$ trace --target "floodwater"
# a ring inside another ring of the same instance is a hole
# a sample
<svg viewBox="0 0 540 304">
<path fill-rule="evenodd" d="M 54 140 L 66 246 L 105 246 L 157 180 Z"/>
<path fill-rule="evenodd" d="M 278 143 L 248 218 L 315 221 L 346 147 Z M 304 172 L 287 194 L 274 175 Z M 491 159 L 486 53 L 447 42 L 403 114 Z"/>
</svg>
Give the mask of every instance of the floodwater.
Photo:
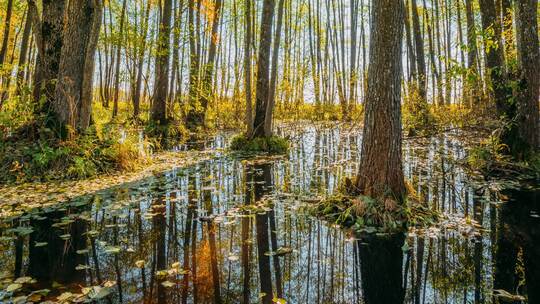
<svg viewBox="0 0 540 304">
<path fill-rule="evenodd" d="M 443 222 L 431 228 L 400 235 L 373 235 L 357 238 L 355 234 L 313 217 L 305 210 L 318 199 L 334 191 L 343 177 L 355 175 L 360 151 L 361 135 L 357 128 L 308 126 L 279 130 L 294 143 L 287 157 L 255 160 L 223 155 L 188 168 L 176 169 L 139 181 L 78 198 L 69 203 L 40 210 L 29 210 L 22 216 L 2 220 L 1 229 L 0 274 L 4 290 L 0 292 L 1 303 L 40 301 L 119 303 L 491 303 L 508 299 L 517 303 L 540 303 L 540 203 L 534 193 L 499 193 L 496 184 L 473 182 L 458 164 L 466 155 L 467 146 L 457 133 L 429 139 L 406 140 L 404 144 L 404 171 L 413 188 L 434 208 L 445 214 Z M 227 138 L 219 137 L 205 146 L 212 148 L 224 147 Z M 500 204 L 503 195 L 511 199 L 509 203 Z"/>
</svg>

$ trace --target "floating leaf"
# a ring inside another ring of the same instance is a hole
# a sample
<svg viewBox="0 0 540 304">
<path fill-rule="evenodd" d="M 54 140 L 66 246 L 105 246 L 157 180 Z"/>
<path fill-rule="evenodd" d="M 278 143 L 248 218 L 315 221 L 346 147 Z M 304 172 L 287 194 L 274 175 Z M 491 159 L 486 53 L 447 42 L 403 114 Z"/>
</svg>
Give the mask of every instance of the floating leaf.
<svg viewBox="0 0 540 304">
<path fill-rule="evenodd" d="M 19 283 L 15 283 L 8 285 L 8 287 L 6 289 L 7 292 L 12 292 L 17 290 L 21 288 L 23 285 Z"/>
<path fill-rule="evenodd" d="M 78 270 L 86 270 L 91 268 L 90 266 L 86 265 L 78 264 L 80 265 L 77 265 L 75 269 Z"/>
<path fill-rule="evenodd" d="M 35 242 L 35 245 L 33 246 L 38 247 L 43 247 L 47 245 L 49 243 L 47 242 Z"/>
<path fill-rule="evenodd" d="M 121 249 L 119 246 L 108 246 L 105 248 L 105 252 L 108 253 L 116 254 L 120 253 Z"/>
<path fill-rule="evenodd" d="M 27 276 L 25 277 L 20 277 L 15 280 L 14 283 L 24 284 L 29 283 L 33 283 L 36 281 L 31 277 Z"/>
<path fill-rule="evenodd" d="M 145 265 L 145 261 L 143 260 L 139 260 L 135 262 L 136 267 L 139 268 L 143 268 Z"/>
<path fill-rule="evenodd" d="M 175 283 L 169 281 L 165 281 L 160 284 L 167 288 L 169 288 L 175 286 Z"/>
<path fill-rule="evenodd" d="M 274 297 L 273 300 L 272 298 L 273 303 L 280 304 L 285 304 L 287 303 L 286 300 L 285 300 L 281 298 Z"/>
</svg>

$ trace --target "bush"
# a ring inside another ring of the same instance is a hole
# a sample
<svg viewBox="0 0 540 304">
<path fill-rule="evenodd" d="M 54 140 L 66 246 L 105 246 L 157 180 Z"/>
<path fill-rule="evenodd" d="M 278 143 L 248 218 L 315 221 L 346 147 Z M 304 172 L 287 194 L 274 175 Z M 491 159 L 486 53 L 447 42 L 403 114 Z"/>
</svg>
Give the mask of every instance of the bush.
<svg viewBox="0 0 540 304">
<path fill-rule="evenodd" d="M 231 140 L 230 149 L 234 151 L 239 151 L 243 152 L 256 153 L 283 154 L 287 154 L 289 147 L 289 143 L 286 139 L 275 136 L 267 137 L 259 137 L 251 139 L 248 138 L 244 135 L 238 135 Z"/>
</svg>

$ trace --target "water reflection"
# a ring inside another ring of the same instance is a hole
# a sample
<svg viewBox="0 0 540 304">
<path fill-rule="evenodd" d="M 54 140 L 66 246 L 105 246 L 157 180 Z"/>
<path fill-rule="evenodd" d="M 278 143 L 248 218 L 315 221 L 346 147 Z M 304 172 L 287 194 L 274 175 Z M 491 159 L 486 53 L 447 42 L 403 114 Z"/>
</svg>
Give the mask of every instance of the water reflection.
<svg viewBox="0 0 540 304">
<path fill-rule="evenodd" d="M 287 159 L 254 161 L 223 157 L 201 163 L 186 169 L 177 169 L 143 180 L 74 200 L 69 205 L 29 211 L 1 222 L 0 266 L 7 271 L 1 277 L 31 276 L 39 281 L 37 285 L 26 284 L 12 294 L 18 296 L 46 286 L 54 291 L 47 297 L 53 299 L 65 292 L 82 293 L 81 287 L 109 284 L 111 292 L 104 300 L 113 303 L 270 303 L 280 298 L 290 303 L 493 303 L 492 287 L 529 295 L 529 303 L 535 303 L 537 288 L 538 251 L 530 244 L 538 244 L 538 205 L 530 204 L 529 211 L 511 206 L 523 202 L 537 202 L 536 198 L 520 198 L 498 210 L 492 202 L 493 193 L 474 184 L 455 162 L 465 156 L 466 150 L 460 138 L 451 134 L 431 139 L 410 140 L 405 143 L 405 173 L 419 197 L 423 197 L 429 206 L 445 212 L 450 225 L 393 236 L 356 236 L 307 215 L 301 209 L 316 198 L 333 192 L 342 177 L 353 175 L 357 169 L 362 137 L 357 130 L 340 126 L 328 128 L 316 127 L 282 130 L 295 142 Z M 467 222 L 476 223 L 477 229 L 469 232 Z"/>
</svg>

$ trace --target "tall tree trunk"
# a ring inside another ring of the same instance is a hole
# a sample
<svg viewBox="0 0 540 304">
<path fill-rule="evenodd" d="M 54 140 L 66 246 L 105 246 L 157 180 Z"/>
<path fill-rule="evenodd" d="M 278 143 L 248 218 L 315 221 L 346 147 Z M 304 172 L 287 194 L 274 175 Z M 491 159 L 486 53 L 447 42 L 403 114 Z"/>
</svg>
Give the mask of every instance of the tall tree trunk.
<svg viewBox="0 0 540 304">
<path fill-rule="evenodd" d="M 251 135 L 253 128 L 252 94 L 251 76 L 252 72 L 251 63 L 251 53 L 252 55 L 251 46 L 252 35 L 251 20 L 251 0 L 245 0 L 245 30 L 244 53 L 244 64 L 245 90 L 246 110 L 245 117 L 245 121 L 247 128 L 246 134 Z"/>
<path fill-rule="evenodd" d="M 92 122 L 92 104 L 94 97 L 94 82 L 95 60 L 95 55 L 99 39 L 99 35 L 101 30 L 103 10 L 103 5 L 102 0 L 94 0 L 94 8 L 91 32 L 86 51 L 86 56 L 84 68 L 83 82 L 81 100 L 81 106 L 78 125 L 79 130 L 83 131 L 87 129 Z"/>
<path fill-rule="evenodd" d="M 27 11 L 27 15 L 25 23 L 21 45 L 17 73 L 17 82 L 16 95 L 19 96 L 21 95 L 24 82 L 24 76 L 25 66 L 27 63 L 27 59 L 29 44 L 30 36 L 32 27 L 32 23 L 34 18 L 33 16 L 34 10 L 29 7 Z"/>
<path fill-rule="evenodd" d="M 152 105 L 151 119 L 160 125 L 163 125 L 167 123 L 167 115 L 166 111 L 167 105 L 167 99 L 169 80 L 170 39 L 172 4 L 172 0 L 164 0 L 164 4 L 158 37 L 156 63 L 156 77 L 154 90 L 154 99 Z"/>
<path fill-rule="evenodd" d="M 195 117 L 189 115 L 190 112 L 195 111 L 200 108 L 199 97 L 199 80 L 200 58 L 198 50 L 198 46 L 196 36 L 199 30 L 195 24 L 195 11 L 196 13 L 195 1 L 199 2 L 199 0 L 188 0 L 188 35 L 190 55 L 189 84 L 188 96 L 189 104 L 188 114 L 186 118 L 187 129 L 194 130 L 203 123 L 202 122 L 190 120 Z"/>
<path fill-rule="evenodd" d="M 67 8 L 67 19 L 64 33 L 64 37 L 59 70 L 58 83 L 56 89 L 56 99 L 53 107 L 63 131 L 67 131 L 68 138 L 76 134 L 77 129 L 82 129 L 78 123 L 79 115 L 90 115 L 90 111 L 85 108 L 84 113 L 81 112 L 86 65 L 93 65 L 93 57 L 97 43 L 92 31 L 96 30 L 95 25 L 96 14 L 100 15 L 101 9 L 101 0 L 81 0 L 79 1 L 70 1 Z M 90 118 L 80 116 L 86 123 Z"/>
<path fill-rule="evenodd" d="M 275 35 L 275 39 L 273 48 L 272 61 L 272 66 L 270 84 L 269 99 L 268 104 L 266 109 L 265 126 L 265 136 L 272 136 L 272 129 L 273 113 L 275 105 L 277 80 L 279 55 L 279 51 L 281 39 L 281 31 L 283 20 L 284 0 L 279 0 L 278 9 L 278 16 Z"/>
<path fill-rule="evenodd" d="M 406 192 L 402 167 L 402 154 L 401 95 L 402 63 L 402 42 L 404 22 L 404 4 L 402 0 L 372 0 L 372 24 L 370 37 L 370 58 L 368 72 L 368 88 L 365 109 L 365 119 L 362 146 L 362 156 L 356 186 L 362 194 L 376 198 L 392 197 L 401 202 Z"/>
<path fill-rule="evenodd" d="M 520 0 L 515 2 L 516 36 L 519 66 L 521 74 L 521 84 L 518 99 L 518 119 L 519 135 L 525 144 L 524 151 L 514 151 L 518 153 L 523 153 L 530 149 L 534 150 L 540 147 L 539 105 L 540 75 L 540 52 L 538 32 L 537 11 L 537 0 Z"/>
<path fill-rule="evenodd" d="M 478 92 L 479 88 L 477 88 L 478 81 L 471 81 L 471 79 L 476 79 L 478 72 L 477 47 L 476 36 L 476 28 L 472 3 L 473 0 L 465 0 L 466 14 L 467 36 L 467 60 L 468 74 L 467 81 L 464 85 L 467 87 L 466 91 L 469 102 L 469 105 L 471 108 L 477 99 L 473 96 L 478 96 Z"/>
<path fill-rule="evenodd" d="M 146 8 L 144 15 L 144 19 L 142 27 L 142 32 L 144 36 L 142 38 L 142 42 L 141 46 L 139 50 L 137 68 L 137 76 L 135 90 L 133 100 L 133 117 L 138 120 L 140 110 L 141 88 L 142 88 L 143 72 L 144 59 L 146 50 L 147 40 L 150 9 L 152 1 L 148 0 Z"/>
<path fill-rule="evenodd" d="M 193 122 L 197 122 L 195 126 L 200 126 L 204 124 L 205 115 L 208 104 L 213 94 L 212 85 L 212 75 L 213 77 L 217 51 L 217 46 L 219 41 L 218 32 L 221 12 L 222 0 L 215 0 L 214 15 L 210 40 L 210 44 L 208 52 L 207 63 L 203 68 L 202 75 L 201 89 L 199 101 L 200 101 L 200 107 L 190 109 L 187 120 Z"/>
<path fill-rule="evenodd" d="M 516 103 L 512 101 L 512 90 L 508 84 L 508 80 L 504 63 L 504 51 L 502 47 L 493 47 L 492 45 L 500 46 L 501 36 L 501 18 L 497 18 L 495 4 L 493 0 L 479 0 L 480 6 L 483 31 L 493 33 L 489 40 L 484 42 L 485 62 L 486 72 L 489 77 L 488 88 L 492 93 L 495 103 L 498 117 L 500 117 L 504 120 L 504 124 L 507 124 L 515 118 L 516 112 Z M 517 129 L 511 124 L 505 126 L 501 135 L 502 142 L 508 146 L 509 152 L 513 151 L 519 137 L 516 133 Z"/>
<path fill-rule="evenodd" d="M 40 22 L 36 16 L 34 25 L 36 38 L 36 42 L 38 45 L 38 55 L 34 79 L 34 99 L 37 106 L 37 114 L 45 114 L 46 124 L 50 126 L 54 126 L 56 119 L 52 107 L 56 92 L 56 82 L 58 76 L 63 40 L 64 25 L 63 23 L 66 0 L 42 0 L 43 15 Z M 33 6 L 33 10 L 37 11 L 34 1 L 29 1 L 29 5 Z"/>
<path fill-rule="evenodd" d="M 9 42 L 9 36 L 11 28 L 11 22 L 13 10 L 13 0 L 8 0 L 7 4 L 5 20 L 4 26 L 4 30 L 2 44 L 0 50 L 0 67 L 5 63 Z"/>
<path fill-rule="evenodd" d="M 270 57 L 272 30 L 272 26 L 274 14 L 275 0 L 264 0 L 262 14 L 260 38 L 259 52 L 257 66 L 256 102 L 253 130 L 251 137 L 266 137 L 265 131 L 266 109 L 268 105 L 269 95 L 269 79 Z"/>
<path fill-rule="evenodd" d="M 419 93 L 422 99 L 426 101 L 426 67 L 424 49 L 424 43 L 420 26 L 420 22 L 417 4 L 416 5 L 416 0 L 411 0 L 412 15 L 413 33 L 415 45 L 417 65 L 418 77 L 418 87 Z"/>
<path fill-rule="evenodd" d="M 124 25 L 127 0 L 123 0 L 120 18 L 119 30 L 119 34 L 120 40 L 118 43 L 116 50 L 116 67 L 115 72 L 114 89 L 113 106 L 113 110 L 112 117 L 115 118 L 118 114 L 118 109 L 120 78 L 121 54 L 122 45 L 124 33 Z"/>
</svg>

